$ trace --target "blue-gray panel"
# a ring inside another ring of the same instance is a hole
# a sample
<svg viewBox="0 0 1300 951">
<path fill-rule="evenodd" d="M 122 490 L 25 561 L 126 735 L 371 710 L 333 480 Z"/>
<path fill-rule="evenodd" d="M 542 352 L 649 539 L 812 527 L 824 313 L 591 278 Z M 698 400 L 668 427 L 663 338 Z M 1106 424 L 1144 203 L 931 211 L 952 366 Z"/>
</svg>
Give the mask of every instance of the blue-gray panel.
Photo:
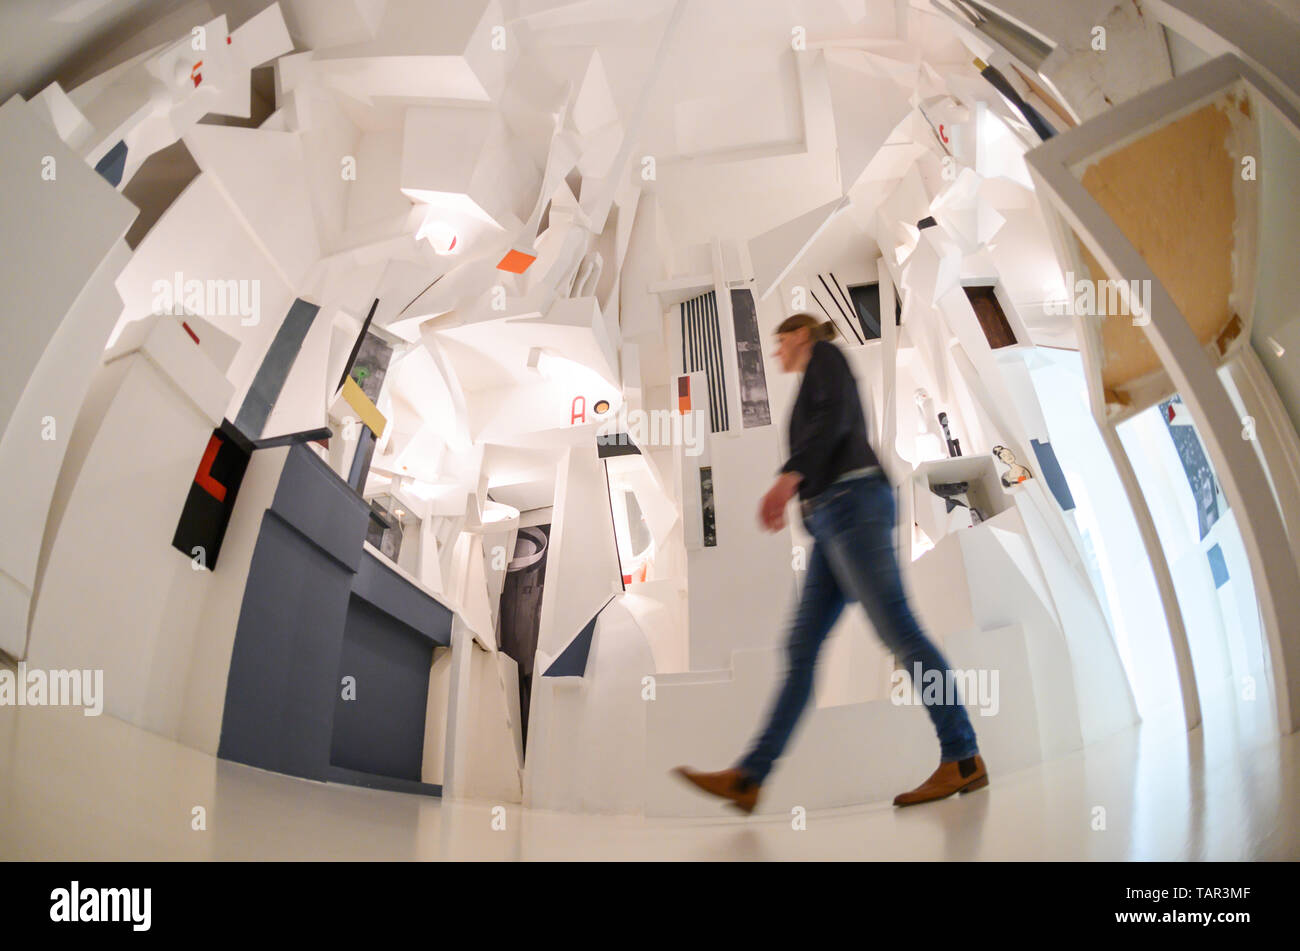
<svg viewBox="0 0 1300 951">
<path fill-rule="evenodd" d="M 611 597 L 567 646 L 544 673 L 545 677 L 585 676 L 586 667 L 597 621 L 601 612 L 614 599 Z"/>
<path fill-rule="evenodd" d="M 246 584 L 232 655 L 218 755 L 222 758 L 280 772 L 324 781 L 329 761 L 338 670 L 353 573 L 271 512 L 265 513 Z M 360 533 L 353 542 L 360 550 Z"/>
<path fill-rule="evenodd" d="M 1230 580 L 1225 558 L 1220 545 L 1214 544 L 1207 552 L 1207 557 L 1211 568 L 1216 589 L 1220 588 Z"/>
<path fill-rule="evenodd" d="M 116 187 L 120 184 L 123 177 L 128 148 L 124 141 L 119 141 L 105 154 L 95 166 L 95 171 L 101 175 L 108 183 Z"/>
<path fill-rule="evenodd" d="M 359 434 L 356 448 L 350 465 L 347 483 L 359 494 L 364 491 L 365 484 L 371 465 L 376 445 L 376 440 L 373 432 L 363 423 L 359 428 Z"/>
<path fill-rule="evenodd" d="M 328 781 L 365 787 L 412 794 L 440 797 L 442 793 L 442 786 L 438 784 L 431 784 L 378 775 L 332 766 L 327 771 Z"/>
<path fill-rule="evenodd" d="M 449 646 L 453 613 L 450 609 L 417 588 L 369 552 L 364 552 L 353 581 L 353 593 L 379 608 L 441 646 Z"/>
<path fill-rule="evenodd" d="M 1050 442 L 1041 442 L 1032 438 L 1031 443 L 1038 460 L 1040 471 L 1050 490 L 1063 510 L 1068 511 L 1076 507 L 1065 476 Z"/>
<path fill-rule="evenodd" d="M 428 638 L 357 596 L 349 601 L 342 650 L 334 683 L 342 683 L 344 677 L 354 678 L 356 696 L 345 698 L 342 691 L 336 692 L 330 765 L 366 773 L 418 782 L 421 778 L 429 678 L 434 645 Z"/>
<path fill-rule="evenodd" d="M 258 369 L 233 424 L 250 439 L 256 440 L 262 436 L 268 418 L 281 392 L 288 375 L 299 353 L 306 335 L 319 310 L 319 306 L 300 299 L 295 299 L 279 328 Z"/>
<path fill-rule="evenodd" d="M 360 562 L 370 507 L 322 460 L 304 445 L 299 444 L 290 448 L 270 509 L 353 572 Z"/>
</svg>

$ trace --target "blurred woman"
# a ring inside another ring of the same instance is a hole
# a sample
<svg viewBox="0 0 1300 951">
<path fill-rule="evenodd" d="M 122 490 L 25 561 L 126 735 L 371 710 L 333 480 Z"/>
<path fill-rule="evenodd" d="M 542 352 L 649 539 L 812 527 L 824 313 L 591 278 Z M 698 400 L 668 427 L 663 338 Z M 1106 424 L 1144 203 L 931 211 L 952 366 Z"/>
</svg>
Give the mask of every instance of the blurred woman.
<svg viewBox="0 0 1300 951">
<path fill-rule="evenodd" d="M 988 776 L 970 720 L 955 691 L 955 682 L 946 660 L 922 630 L 908 605 L 893 544 L 895 509 L 893 489 L 868 442 L 860 394 L 846 358 L 830 340 L 836 336 L 834 325 L 802 312 L 786 319 L 776 330 L 778 345 L 775 356 L 784 371 L 804 374 L 789 422 L 790 457 L 759 506 L 760 525 L 772 533 L 786 527 L 785 506 L 798 494 L 804 527 L 814 539 L 800 601 L 787 640 L 788 670 L 765 723 L 746 755 L 730 769 L 709 773 L 679 766 L 675 772 L 696 786 L 751 814 L 764 782 L 783 751 L 813 689 L 816 658 L 825 639 L 848 602 L 861 602 L 876 632 L 911 677 L 920 669 L 923 684 L 940 683 L 941 691 L 919 690 L 942 747 L 939 767 L 919 786 L 894 798 L 899 806 L 935 800 L 987 786 Z M 951 688 L 957 701 L 946 704 Z"/>
</svg>

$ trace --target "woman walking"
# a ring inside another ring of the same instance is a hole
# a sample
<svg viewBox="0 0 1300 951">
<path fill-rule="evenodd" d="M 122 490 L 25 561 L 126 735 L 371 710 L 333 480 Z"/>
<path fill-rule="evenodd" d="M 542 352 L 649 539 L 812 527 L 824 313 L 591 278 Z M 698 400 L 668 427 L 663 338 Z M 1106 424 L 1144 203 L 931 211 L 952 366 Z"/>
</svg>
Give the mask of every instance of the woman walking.
<svg viewBox="0 0 1300 951">
<path fill-rule="evenodd" d="M 796 493 L 801 501 L 803 524 L 814 540 L 800 602 L 787 639 L 788 671 L 764 727 L 747 753 L 730 769 L 709 773 L 678 766 L 676 773 L 706 792 L 721 797 L 747 814 L 754 810 L 763 784 L 782 752 L 812 693 L 816 658 L 825 639 L 848 602 L 861 602 L 879 636 L 910 675 L 919 663 L 924 679 L 933 670 L 945 685 L 952 681 L 947 661 L 921 629 L 908 605 L 893 544 L 895 506 L 892 488 L 868 442 L 858 389 L 845 356 L 829 341 L 837 334 L 834 325 L 802 312 L 786 319 L 777 329 L 777 357 L 784 372 L 804 373 L 790 420 L 790 457 L 760 504 L 759 521 L 768 532 L 785 528 L 785 508 Z M 961 703 L 943 703 L 944 690 L 936 702 L 925 704 L 941 745 L 941 765 L 918 787 L 895 798 L 894 805 L 912 805 L 987 786 L 989 778 L 969 719 Z"/>
</svg>

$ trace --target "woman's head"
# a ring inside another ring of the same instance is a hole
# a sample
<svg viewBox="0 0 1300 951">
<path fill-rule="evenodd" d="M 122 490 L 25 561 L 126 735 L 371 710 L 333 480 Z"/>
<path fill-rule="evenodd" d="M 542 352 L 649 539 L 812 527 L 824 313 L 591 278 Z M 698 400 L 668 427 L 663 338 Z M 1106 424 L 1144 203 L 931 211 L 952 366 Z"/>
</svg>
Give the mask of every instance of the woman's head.
<svg viewBox="0 0 1300 951">
<path fill-rule="evenodd" d="M 838 332 L 831 321 L 822 321 L 810 313 L 800 312 L 785 319 L 777 328 L 775 332 L 779 345 L 774 355 L 780 362 L 784 372 L 801 372 L 807 364 L 814 343 L 819 340 L 830 340 L 836 337 Z"/>
</svg>

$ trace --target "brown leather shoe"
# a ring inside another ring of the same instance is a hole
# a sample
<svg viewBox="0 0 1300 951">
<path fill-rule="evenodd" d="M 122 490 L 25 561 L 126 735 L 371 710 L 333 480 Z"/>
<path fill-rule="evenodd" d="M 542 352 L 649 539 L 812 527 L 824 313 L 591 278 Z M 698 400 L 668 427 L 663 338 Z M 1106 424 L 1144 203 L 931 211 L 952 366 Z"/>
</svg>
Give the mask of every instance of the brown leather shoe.
<svg viewBox="0 0 1300 951">
<path fill-rule="evenodd" d="M 734 768 L 713 772 L 699 772 L 685 766 L 679 766 L 672 771 L 699 788 L 711 794 L 728 800 L 729 804 L 747 814 L 751 814 L 755 808 L 761 786 L 748 778 L 741 770 Z"/>
<path fill-rule="evenodd" d="M 895 806 L 906 806 L 945 798 L 955 793 L 964 793 L 988 786 L 988 774 L 982 757 L 977 754 L 974 758 L 974 769 L 966 775 L 962 776 L 958 761 L 941 762 L 940 766 L 924 783 L 912 790 L 898 795 L 893 801 Z"/>
</svg>

